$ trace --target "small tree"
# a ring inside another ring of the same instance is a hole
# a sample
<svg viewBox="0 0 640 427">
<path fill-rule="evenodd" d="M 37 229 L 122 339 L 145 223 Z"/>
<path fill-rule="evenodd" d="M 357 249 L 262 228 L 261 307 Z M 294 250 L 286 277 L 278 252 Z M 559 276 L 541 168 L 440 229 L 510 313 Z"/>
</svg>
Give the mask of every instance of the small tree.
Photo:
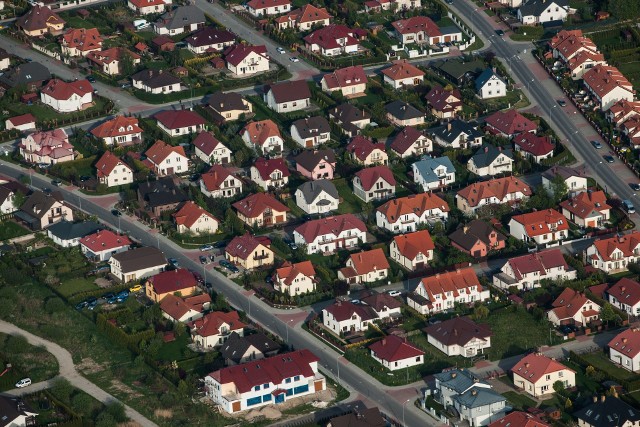
<svg viewBox="0 0 640 427">
<path fill-rule="evenodd" d="M 611 304 L 607 302 L 605 302 L 600 313 L 600 317 L 602 321 L 607 323 L 608 327 L 611 320 L 612 321 L 616 319 L 616 314 Z"/>
<path fill-rule="evenodd" d="M 490 311 L 489 310 L 485 305 L 479 305 L 474 308 L 473 313 L 471 317 L 475 320 L 477 320 L 486 319 L 488 316 Z"/>
<path fill-rule="evenodd" d="M 565 390 L 565 386 L 563 382 L 558 380 L 559 381 L 554 382 L 553 387 L 554 391 L 560 395 L 562 395 L 563 394 Z"/>
<path fill-rule="evenodd" d="M 19 191 L 17 191 L 14 195 L 12 203 L 15 209 L 19 209 L 24 203 L 26 199 L 26 195 Z"/>
<path fill-rule="evenodd" d="M 565 409 L 569 410 L 571 409 L 573 405 L 571 399 L 569 398 L 567 398 L 565 402 Z"/>
</svg>

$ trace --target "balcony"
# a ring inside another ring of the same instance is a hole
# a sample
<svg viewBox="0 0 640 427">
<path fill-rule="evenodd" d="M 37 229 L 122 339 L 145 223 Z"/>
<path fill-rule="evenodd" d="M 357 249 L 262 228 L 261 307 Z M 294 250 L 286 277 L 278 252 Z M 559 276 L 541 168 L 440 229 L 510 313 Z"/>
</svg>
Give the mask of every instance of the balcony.
<svg viewBox="0 0 640 427">
<path fill-rule="evenodd" d="M 267 254 L 263 254 L 261 255 L 254 255 L 253 259 L 257 261 L 259 260 L 263 260 L 268 258 L 270 256 Z"/>
</svg>

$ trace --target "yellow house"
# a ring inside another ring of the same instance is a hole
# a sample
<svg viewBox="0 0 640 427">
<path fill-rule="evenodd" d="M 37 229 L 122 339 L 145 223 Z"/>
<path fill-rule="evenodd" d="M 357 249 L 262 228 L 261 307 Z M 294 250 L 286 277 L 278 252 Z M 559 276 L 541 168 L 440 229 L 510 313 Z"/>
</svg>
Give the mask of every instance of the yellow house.
<svg viewBox="0 0 640 427">
<path fill-rule="evenodd" d="M 281 203 L 270 194 L 266 193 L 256 193 L 250 195 L 244 199 L 237 202 L 232 205 L 235 209 L 240 220 L 252 227 L 263 227 L 274 226 L 280 224 L 284 224 L 287 220 L 287 213 L 290 209 Z"/>
<path fill-rule="evenodd" d="M 41 6 L 36 4 L 24 15 L 19 18 L 16 22 L 16 26 L 20 29 L 27 35 L 31 37 L 35 37 L 50 33 L 55 35 L 61 33 L 66 22 L 61 18 L 47 6 Z"/>
<path fill-rule="evenodd" d="M 247 233 L 242 236 L 236 237 L 226 246 L 225 253 L 226 257 L 229 261 L 246 269 L 249 270 L 265 266 L 270 266 L 274 264 L 274 254 L 270 247 L 270 241 L 266 238 L 254 237 Z"/>
<path fill-rule="evenodd" d="M 166 296 L 178 293 L 183 297 L 193 295 L 197 289 L 197 280 L 191 271 L 183 268 L 180 268 L 175 270 L 162 272 L 151 277 L 146 281 L 145 288 L 145 292 L 148 298 L 157 303 L 163 300 Z"/>
</svg>

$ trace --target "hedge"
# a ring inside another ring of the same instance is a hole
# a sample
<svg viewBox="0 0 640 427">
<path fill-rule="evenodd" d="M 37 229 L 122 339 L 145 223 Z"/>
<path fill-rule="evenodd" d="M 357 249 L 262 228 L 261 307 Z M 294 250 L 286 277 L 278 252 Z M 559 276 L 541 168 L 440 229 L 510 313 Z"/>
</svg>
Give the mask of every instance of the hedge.
<svg viewBox="0 0 640 427">
<path fill-rule="evenodd" d="M 112 324 L 104 314 L 97 314 L 96 323 L 98 329 L 106 333 L 107 337 L 117 344 L 121 344 L 123 343 L 133 352 L 137 354 L 140 352 L 139 343 L 144 340 L 149 340 L 155 336 L 155 330 L 150 329 L 130 335 L 125 332 L 120 328 Z"/>
</svg>

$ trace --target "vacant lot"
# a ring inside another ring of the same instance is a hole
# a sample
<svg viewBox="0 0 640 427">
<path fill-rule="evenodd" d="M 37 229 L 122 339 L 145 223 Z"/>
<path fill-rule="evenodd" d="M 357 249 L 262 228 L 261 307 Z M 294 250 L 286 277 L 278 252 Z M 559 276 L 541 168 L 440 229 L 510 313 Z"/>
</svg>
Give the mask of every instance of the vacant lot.
<svg viewBox="0 0 640 427">
<path fill-rule="evenodd" d="M 34 383 L 52 378 L 58 374 L 59 370 L 58 364 L 55 357 L 42 348 L 31 345 L 22 337 L 13 335 L 8 335 L 0 333 L 0 374 L 10 363 L 11 367 L 0 378 L 0 391 L 6 391 L 14 388 L 16 382 L 25 377 L 29 377 Z"/>
<path fill-rule="evenodd" d="M 8 220 L 0 224 L 0 241 L 2 241 L 29 234 L 30 232 L 28 229 L 13 221 Z"/>
</svg>

